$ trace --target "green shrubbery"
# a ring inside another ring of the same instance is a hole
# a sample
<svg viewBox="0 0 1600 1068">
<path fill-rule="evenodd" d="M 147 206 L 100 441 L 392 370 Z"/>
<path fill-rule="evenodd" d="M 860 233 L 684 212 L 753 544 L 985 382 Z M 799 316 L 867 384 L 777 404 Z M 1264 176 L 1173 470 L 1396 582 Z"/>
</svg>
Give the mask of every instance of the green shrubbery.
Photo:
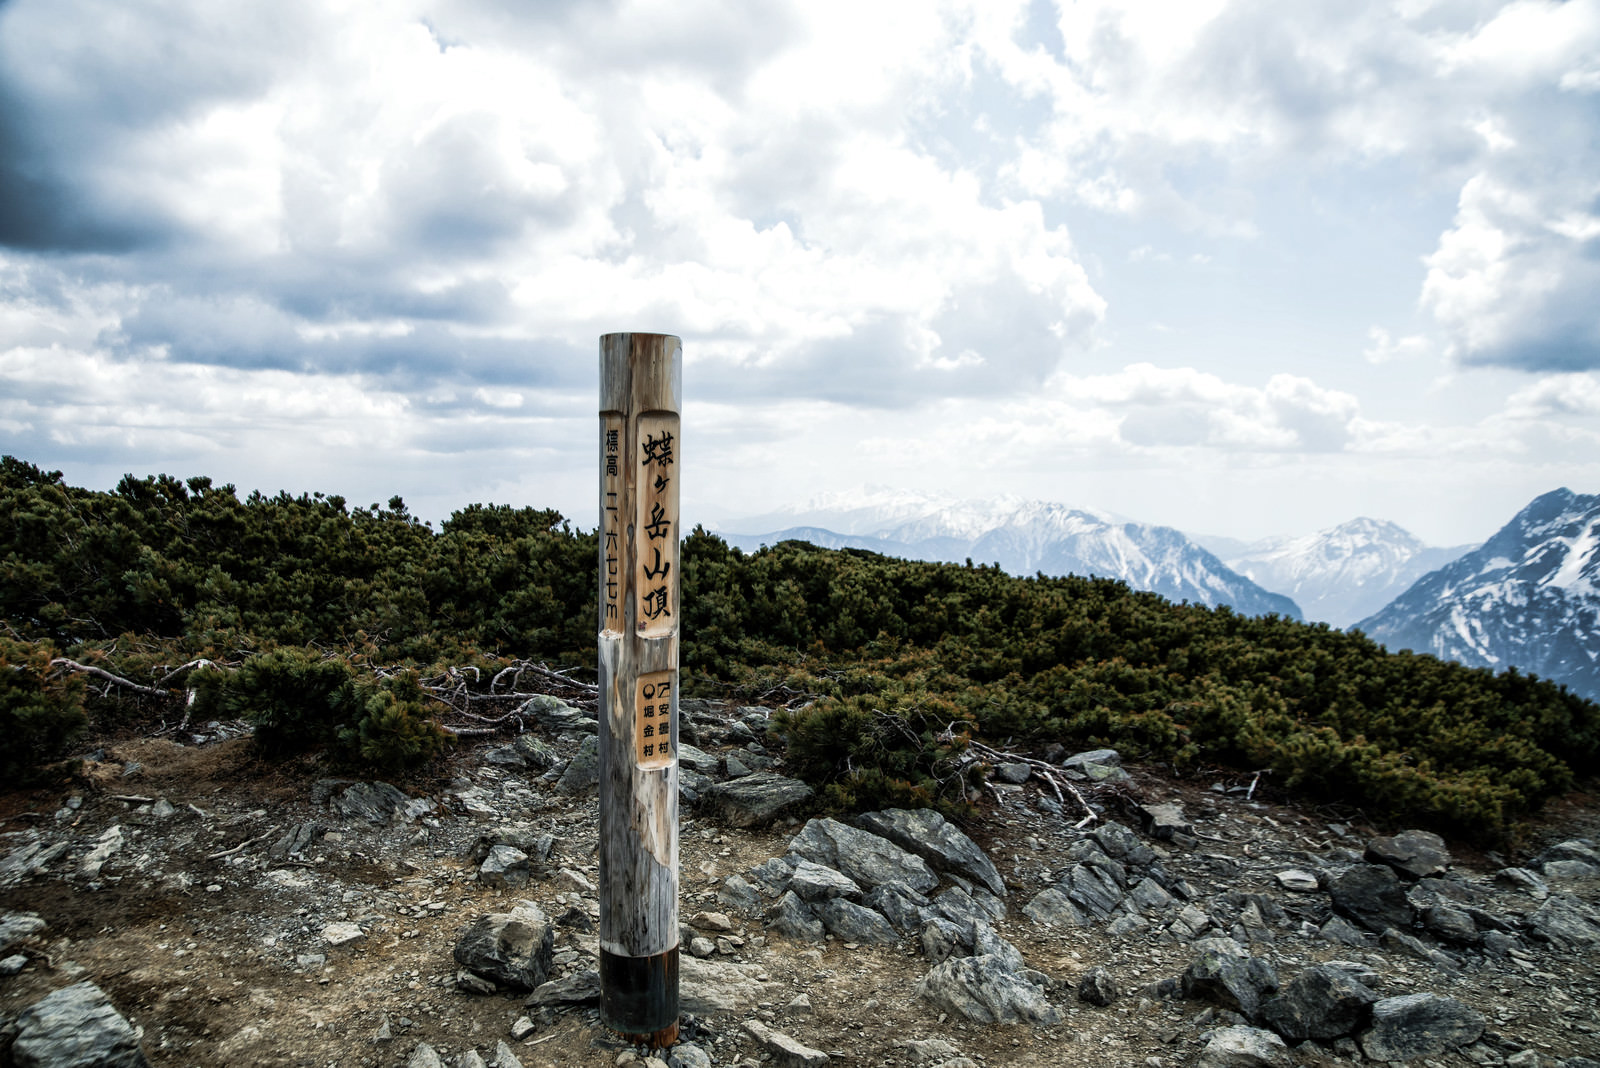
<svg viewBox="0 0 1600 1068">
<path fill-rule="evenodd" d="M 30 781 L 44 763 L 57 758 L 80 735 L 86 723 L 83 680 L 51 668 L 54 651 L 47 644 L 18 641 L 0 635 L 0 780 L 15 783 Z"/>
<path fill-rule="evenodd" d="M 954 770 L 965 739 L 1119 747 L 1131 757 L 1266 770 L 1296 793 L 1359 805 L 1374 815 L 1489 836 L 1600 769 L 1600 707 L 1547 682 L 1383 650 L 1361 634 L 1172 602 L 1107 579 L 1008 576 L 996 568 L 931 564 L 788 543 L 748 555 L 699 530 L 683 540 L 682 662 L 685 692 L 796 704 L 803 694 L 819 700 L 778 717 L 791 767 L 820 787 L 834 807 L 965 802 Z M 171 689 L 174 716 L 189 685 L 202 708 L 251 719 L 263 747 L 282 752 L 315 748 L 342 760 L 411 767 L 444 745 L 416 672 L 510 656 L 594 669 L 596 539 L 547 510 L 470 505 L 433 530 L 410 515 L 400 498 L 363 508 L 320 494 L 239 497 L 205 478 L 127 477 L 109 494 L 68 487 L 56 473 L 8 457 L 0 461 L 0 614 L 16 639 L 5 647 L 5 705 L 8 769 L 59 755 L 83 721 L 82 687 L 48 665 L 45 641 L 79 659 L 96 653 L 127 677 Z M 173 676 L 173 667 L 197 656 L 234 665 Z"/>
<path fill-rule="evenodd" d="M 235 672 L 206 669 L 194 679 L 195 714 L 244 719 L 254 725 L 257 744 L 271 757 L 317 749 L 326 750 L 337 760 L 399 770 L 423 763 L 444 749 L 448 739 L 436 722 L 415 670 L 405 669 L 380 677 L 359 672 L 347 660 L 297 648 L 280 648 L 248 658 Z"/>
</svg>

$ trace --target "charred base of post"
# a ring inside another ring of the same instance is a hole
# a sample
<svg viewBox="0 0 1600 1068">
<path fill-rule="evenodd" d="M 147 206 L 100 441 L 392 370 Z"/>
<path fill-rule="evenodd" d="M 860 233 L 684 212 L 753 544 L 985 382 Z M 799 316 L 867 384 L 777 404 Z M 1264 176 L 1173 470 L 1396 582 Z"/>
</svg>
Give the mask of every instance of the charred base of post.
<svg viewBox="0 0 1600 1068">
<path fill-rule="evenodd" d="M 653 1048 L 664 1048 L 676 1042 L 678 1031 L 679 1001 L 679 949 L 675 946 L 666 952 L 648 957 L 632 957 L 613 954 L 601 948 L 599 963 L 601 995 L 600 1013 L 602 1023 L 632 1041 L 647 1043 Z"/>
</svg>

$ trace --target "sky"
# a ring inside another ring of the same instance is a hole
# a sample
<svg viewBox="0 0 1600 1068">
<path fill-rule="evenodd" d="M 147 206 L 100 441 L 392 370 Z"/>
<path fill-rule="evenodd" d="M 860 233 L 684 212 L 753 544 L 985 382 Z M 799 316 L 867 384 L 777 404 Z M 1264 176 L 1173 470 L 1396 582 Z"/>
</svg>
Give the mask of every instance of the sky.
<svg viewBox="0 0 1600 1068">
<path fill-rule="evenodd" d="M 592 528 L 597 494 L 598 336 L 619 330 L 673 333 L 684 339 L 681 471 L 685 520 L 716 525 L 864 485 L 977 498 L 1008 494 L 1106 509 L 1142 521 L 1238 538 L 1307 533 L 1362 515 L 1396 521 L 1432 545 L 1481 542 L 1534 496 L 1560 486 L 1600 493 L 1600 0 L 1111 3 L 1100 0 L 501 1 L 0 0 L 0 451 L 107 489 L 124 474 L 205 475 L 247 490 L 339 493 L 358 505 L 400 496 L 434 522 L 473 501 L 551 507 Z"/>
</svg>

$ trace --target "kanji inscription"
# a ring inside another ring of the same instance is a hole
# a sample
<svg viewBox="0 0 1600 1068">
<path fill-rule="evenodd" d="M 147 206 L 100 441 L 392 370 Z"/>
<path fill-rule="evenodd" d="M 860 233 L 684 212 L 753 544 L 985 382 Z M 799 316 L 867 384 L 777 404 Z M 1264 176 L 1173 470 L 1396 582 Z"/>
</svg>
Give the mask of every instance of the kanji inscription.
<svg viewBox="0 0 1600 1068">
<path fill-rule="evenodd" d="M 622 504 L 624 487 L 622 473 L 625 444 L 625 418 L 606 412 L 601 419 L 602 486 L 600 524 L 603 553 L 603 590 L 601 630 L 622 631 L 622 591 L 623 527 Z"/>
<path fill-rule="evenodd" d="M 657 672 L 639 676 L 635 705 L 635 751 L 637 765 L 642 768 L 655 768 L 670 765 L 675 755 L 672 711 L 674 707 L 675 672 Z"/>
<path fill-rule="evenodd" d="M 671 633 L 678 608 L 676 600 L 679 583 L 675 570 L 679 548 L 678 439 L 679 418 L 676 414 L 656 412 L 640 416 L 637 428 L 637 449 L 634 461 L 637 475 L 635 534 L 637 549 L 635 584 L 638 600 L 635 619 L 637 632 L 645 637 Z"/>
</svg>

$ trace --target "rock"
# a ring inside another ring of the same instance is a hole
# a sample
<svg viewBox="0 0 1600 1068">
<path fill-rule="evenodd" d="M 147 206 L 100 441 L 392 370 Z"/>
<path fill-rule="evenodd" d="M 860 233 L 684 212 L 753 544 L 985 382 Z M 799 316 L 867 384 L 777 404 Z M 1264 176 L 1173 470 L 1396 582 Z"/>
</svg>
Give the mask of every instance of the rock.
<svg viewBox="0 0 1600 1068">
<path fill-rule="evenodd" d="M 551 695 L 536 695 L 523 703 L 516 711 L 516 715 L 532 717 L 553 737 L 568 732 L 598 734 L 598 723 L 596 718 Z"/>
<path fill-rule="evenodd" d="M 528 1006 L 546 1006 L 588 1004 L 598 1001 L 600 996 L 600 981 L 597 969 L 588 968 L 567 975 L 559 979 L 542 983 L 529 995 L 524 1004 Z"/>
<path fill-rule="evenodd" d="M 1377 995 L 1347 972 L 1327 965 L 1314 965 L 1307 968 L 1285 985 L 1279 994 L 1263 1001 L 1260 1012 L 1261 1021 L 1285 1038 L 1294 1041 L 1313 1039 L 1325 1041 L 1356 1033 L 1367 1025 L 1371 1015 L 1371 1007 L 1378 999 Z"/>
<path fill-rule="evenodd" d="M 520 751 L 514 746 L 498 746 L 490 748 L 484 752 L 481 759 L 484 764 L 491 766 L 518 769 L 527 768 L 527 761 Z"/>
<path fill-rule="evenodd" d="M 1032 767 L 1025 763 L 1000 763 L 993 768 L 993 774 L 996 781 L 1017 785 L 1026 783 L 1032 775 Z"/>
<path fill-rule="evenodd" d="M 821 941 L 825 935 L 824 926 L 811 909 L 792 891 L 787 891 L 766 911 L 766 928 L 782 935 L 804 941 Z"/>
<path fill-rule="evenodd" d="M 730 753 L 723 759 L 723 770 L 726 776 L 730 779 L 742 778 L 752 774 L 752 769 L 740 759 L 736 753 Z"/>
<path fill-rule="evenodd" d="M 779 858 L 770 858 L 749 871 L 749 876 L 768 897 L 778 897 L 788 890 L 795 869 L 801 858 L 795 856 Z"/>
<path fill-rule="evenodd" d="M 9 1054 L 18 1068 L 147 1068 L 148 1064 L 133 1027 L 113 1006 L 104 992 L 91 982 L 82 982 L 51 992 L 23 1011 L 16 1019 L 15 1039 Z"/>
<path fill-rule="evenodd" d="M 820 1068 L 828 1063 L 830 1058 L 828 1053 L 808 1047 L 789 1036 L 773 1030 L 758 1020 L 747 1020 L 742 1025 L 746 1031 L 765 1052 L 771 1055 L 772 1063 L 780 1068 Z"/>
<path fill-rule="evenodd" d="M 562 773 L 557 783 L 557 789 L 567 793 L 582 793 L 598 785 L 599 769 L 598 738 L 594 736 L 584 738 L 577 752 Z"/>
<path fill-rule="evenodd" d="M 689 918 L 689 924 L 696 929 L 716 933 L 725 933 L 735 931 L 735 926 L 728 916 L 720 912 L 700 911 Z"/>
<path fill-rule="evenodd" d="M 1187 941 L 1198 937 L 1212 926 L 1211 918 L 1202 910 L 1192 904 L 1184 907 L 1166 929 L 1168 936 L 1177 941 Z"/>
<path fill-rule="evenodd" d="M 1582 863 L 1595 868 L 1600 868 L 1600 852 L 1581 841 L 1573 839 L 1564 841 L 1548 848 L 1541 853 L 1538 859 L 1541 865 L 1547 865 L 1551 862 L 1568 861 Z"/>
<path fill-rule="evenodd" d="M 385 782 L 363 783 L 357 782 L 333 797 L 331 803 L 332 810 L 340 816 L 376 824 L 386 824 L 399 812 L 403 810 L 409 800 L 409 796 L 394 786 Z"/>
<path fill-rule="evenodd" d="M 494 995 L 498 990 L 497 984 L 467 969 L 463 968 L 457 970 L 455 977 L 455 989 L 467 993 L 485 995 Z"/>
<path fill-rule="evenodd" d="M 1061 1013 L 1046 1000 L 1043 984 L 1031 977 L 1039 973 L 1024 973 L 1011 969 L 998 955 L 985 955 L 947 960 L 935 966 L 916 986 L 917 993 L 940 1009 L 979 1023 L 1025 1023 L 1047 1025 L 1059 1022 Z"/>
<path fill-rule="evenodd" d="M 1105 821 L 1090 832 L 1090 837 L 1100 848 L 1105 855 L 1139 869 L 1148 868 L 1156 859 L 1156 853 L 1127 827 L 1115 821 Z"/>
<path fill-rule="evenodd" d="M 1518 867 L 1509 867 L 1497 870 L 1494 875 L 1495 881 L 1528 892 L 1541 901 L 1548 895 L 1548 886 L 1540 875 L 1526 868 Z"/>
<path fill-rule="evenodd" d="M 713 955 L 716 951 L 716 944 L 703 936 L 696 936 L 690 939 L 687 949 L 689 953 L 698 958 L 704 959 Z"/>
<path fill-rule="evenodd" d="M 959 926 L 941 917 L 931 917 L 925 924 L 919 936 L 919 945 L 924 956 L 935 963 L 940 963 L 952 956 L 969 956 L 973 939 L 968 938 Z"/>
<path fill-rule="evenodd" d="M 1482 935 L 1470 914 L 1464 910 L 1450 905 L 1439 904 L 1425 907 L 1422 911 L 1421 917 L 1424 927 L 1440 939 L 1461 945 L 1476 945 L 1482 943 Z"/>
<path fill-rule="evenodd" d="M 724 881 L 717 894 L 717 899 L 720 904 L 744 913 L 751 914 L 759 912 L 763 904 L 759 891 L 747 881 L 738 875 L 730 875 Z"/>
<path fill-rule="evenodd" d="M 1550 860 L 1542 864 L 1543 873 L 1547 879 L 1569 882 L 1580 881 L 1592 881 L 1600 878 L 1600 866 L 1574 860 Z"/>
<path fill-rule="evenodd" d="M 569 867 L 563 867 L 558 870 L 553 881 L 557 887 L 563 890 L 575 892 L 585 896 L 594 896 L 597 892 L 595 885 L 582 873 Z"/>
<path fill-rule="evenodd" d="M 1338 915 L 1332 915 L 1317 932 L 1326 940 L 1356 947 L 1369 947 L 1372 943 L 1372 937 L 1354 926 Z"/>
<path fill-rule="evenodd" d="M 765 979 L 762 969 L 756 966 L 728 962 L 704 961 L 691 957 L 680 957 L 680 1011 L 703 1016 L 712 1013 L 742 1011 L 763 1000 L 770 1000 L 773 984 Z"/>
<path fill-rule="evenodd" d="M 680 742 L 678 749 L 678 757 L 680 768 L 686 768 L 704 776 L 713 777 L 718 774 L 720 762 L 718 758 L 694 746 Z"/>
<path fill-rule="evenodd" d="M 683 1043 L 679 1042 L 672 1050 L 667 1062 L 669 1068 L 713 1068 L 713 1063 L 709 1055 L 698 1045 L 691 1043 Z"/>
<path fill-rule="evenodd" d="M 351 922 L 336 922 L 325 925 L 321 931 L 321 937 L 332 946 L 343 946 L 364 939 L 366 934 L 358 924 Z"/>
<path fill-rule="evenodd" d="M 879 913 L 841 897 L 835 897 L 818 902 L 812 908 L 828 932 L 847 942 L 893 945 L 900 941 L 900 936 L 886 918 Z"/>
<path fill-rule="evenodd" d="M 456 1068 L 488 1068 L 487 1062 L 483 1058 L 475 1049 L 469 1049 L 462 1052 L 456 1060 Z"/>
<path fill-rule="evenodd" d="M 47 929 L 48 923 L 36 914 L 29 912 L 11 912 L 0 914 L 0 954 L 9 953 L 11 949 L 37 934 Z"/>
<path fill-rule="evenodd" d="M 864 887 L 870 888 L 892 882 L 899 882 L 918 892 L 926 892 L 937 886 L 938 878 L 924 860 L 881 837 L 829 818 L 811 819 L 788 843 L 788 852 L 843 873 Z"/>
<path fill-rule="evenodd" d="M 478 879 L 489 886 L 503 890 L 524 888 L 530 880 L 529 857 L 522 851 L 508 845 L 497 845 L 492 847 L 479 870 Z"/>
<path fill-rule="evenodd" d="M 1128 893 L 1125 901 L 1142 913 L 1148 913 L 1164 911 L 1174 904 L 1174 900 L 1158 882 L 1151 877 L 1145 876 Z"/>
<path fill-rule="evenodd" d="M 862 895 L 860 886 L 848 877 L 832 868 L 801 859 L 793 870 L 788 887 L 806 902 L 813 902 L 835 897 L 858 898 Z"/>
<path fill-rule="evenodd" d="M 1484 1031 L 1485 1019 L 1458 1000 L 1424 992 L 1379 1000 L 1372 1006 L 1372 1027 L 1359 1039 L 1362 1051 L 1369 1059 L 1381 1061 L 1407 1061 L 1415 1058 L 1436 1056 L 1476 1041 Z"/>
<path fill-rule="evenodd" d="M 1315 892 L 1321 888 L 1319 878 L 1313 873 L 1298 869 L 1290 869 L 1276 873 L 1275 878 L 1282 888 L 1295 892 L 1307 893 Z"/>
<path fill-rule="evenodd" d="M 31 842 L 12 850 L 0 862 L 0 888 L 14 886 L 29 876 L 44 870 L 51 864 L 67 855 L 71 846 L 67 841 L 53 843 Z"/>
<path fill-rule="evenodd" d="M 862 904 L 881 914 L 901 933 L 911 935 L 919 931 L 925 919 L 925 911 L 929 904 L 926 897 L 898 883 L 890 883 L 875 888 L 862 899 Z"/>
<path fill-rule="evenodd" d="M 1080 1000 L 1101 1007 L 1107 1007 L 1113 1003 L 1119 995 L 1118 985 L 1109 970 L 1103 967 L 1094 967 L 1084 974 L 1077 987 L 1077 995 Z"/>
<path fill-rule="evenodd" d="M 1249 956 L 1237 943 L 1225 938 L 1207 938 L 1195 945 L 1199 951 L 1182 976 L 1181 987 L 1185 997 L 1208 1000 L 1239 1012 L 1248 1019 L 1256 1019 L 1263 999 L 1277 991 L 1278 984 L 1275 972 L 1267 961 Z"/>
<path fill-rule="evenodd" d="M 554 930 L 545 914 L 534 902 L 522 901 L 508 913 L 496 913 L 482 916 L 462 930 L 454 949 L 454 958 L 462 967 L 514 990 L 531 991 L 546 982 L 553 955 Z"/>
<path fill-rule="evenodd" d="M 20 974 L 26 967 L 28 960 L 27 956 L 20 954 L 16 954 L 0 959 L 0 977 L 8 978 Z"/>
<path fill-rule="evenodd" d="M 1107 917 L 1122 899 L 1123 891 L 1114 878 L 1098 866 L 1082 863 L 1073 866 L 1056 886 L 1060 890 L 1088 915 L 1098 918 Z"/>
<path fill-rule="evenodd" d="M 1552 894 L 1537 910 L 1527 917 L 1530 935 L 1536 939 L 1569 950 L 1600 943 L 1600 914 L 1573 896 L 1565 894 Z"/>
<path fill-rule="evenodd" d="M 1418 959 L 1430 962 L 1450 973 L 1459 971 L 1461 962 L 1440 950 L 1433 948 L 1414 936 L 1394 928 L 1388 928 L 1379 937 L 1379 944 L 1387 949 L 1403 951 Z"/>
<path fill-rule="evenodd" d="M 1385 864 L 1407 879 L 1414 880 L 1443 874 L 1449 867 L 1451 859 L 1444 840 L 1436 834 L 1419 830 L 1406 830 L 1394 836 L 1374 838 L 1367 843 L 1364 859 L 1373 864 Z"/>
<path fill-rule="evenodd" d="M 474 861 L 481 864 L 496 846 L 508 846 L 526 855 L 531 863 L 536 859 L 542 861 L 549 858 L 554 848 L 554 837 L 539 826 L 529 823 L 514 823 L 495 826 L 477 836 L 467 854 Z"/>
<path fill-rule="evenodd" d="M 815 792 L 805 783 L 770 772 L 756 772 L 742 778 L 712 786 L 706 796 L 706 802 L 717 810 L 728 823 L 737 827 L 751 827 L 763 825 L 812 798 Z"/>
<path fill-rule="evenodd" d="M 972 839 L 931 809 L 913 810 L 891 809 L 860 815 L 855 822 L 862 828 L 923 859 L 935 870 L 953 872 L 975 881 L 997 896 L 1004 897 L 1007 892 L 1004 882 L 991 860 Z"/>
<path fill-rule="evenodd" d="M 1095 782 L 1115 782 L 1124 781 L 1131 778 L 1121 766 L 1122 761 L 1119 753 L 1113 749 L 1100 749 L 1091 751 L 1081 752 L 1068 757 L 1062 762 L 1062 766 Z"/>
<path fill-rule="evenodd" d="M 488 1068 L 523 1068 L 523 1064 L 510 1047 L 504 1040 L 497 1040 L 495 1054 Z"/>
<path fill-rule="evenodd" d="M 82 876 L 88 879 L 96 879 L 109 858 L 120 850 L 126 839 L 121 825 L 113 825 L 100 835 L 95 846 L 80 862 L 79 871 Z"/>
<path fill-rule="evenodd" d="M 1144 832 L 1150 836 L 1159 840 L 1168 841 L 1174 840 L 1177 836 L 1193 836 L 1193 827 L 1184 814 L 1182 805 L 1175 802 L 1155 804 L 1140 805 L 1138 809 Z"/>
<path fill-rule="evenodd" d="M 298 856 L 311 845 L 320 840 L 326 832 L 326 828 L 323 824 L 315 822 L 301 822 L 281 837 L 270 847 L 268 855 L 272 861 L 281 861 Z"/>
<path fill-rule="evenodd" d="M 536 1032 L 537 1026 L 532 1019 L 527 1016 L 520 1016 L 512 1023 L 509 1032 L 514 1041 L 521 1041 L 529 1037 Z"/>
<path fill-rule="evenodd" d="M 1194 1062 L 1195 1068 L 1286 1068 L 1293 1063 L 1286 1045 L 1279 1036 L 1270 1032 L 1246 1026 L 1229 1026 L 1212 1032 L 1208 1041 Z"/>
<path fill-rule="evenodd" d="M 1332 878 L 1329 889 L 1334 910 L 1377 934 L 1391 927 L 1403 929 L 1411 926 L 1416 914 L 1406 897 L 1394 869 L 1386 865 L 1358 864 Z"/>
<path fill-rule="evenodd" d="M 437 1052 L 427 1042 L 420 1042 L 414 1049 L 407 1061 L 407 1068 L 444 1068 L 443 1063 Z"/>
<path fill-rule="evenodd" d="M 548 771 L 560 764 L 562 758 L 556 747 L 549 742 L 530 733 L 520 733 L 513 739 L 513 747 L 523 760 L 525 765 L 541 771 Z"/>
<path fill-rule="evenodd" d="M 978 901 L 959 887 L 951 887 L 936 897 L 931 906 L 934 913 L 944 917 L 969 934 L 975 930 L 975 923 L 1000 919 L 1004 914 L 998 915 L 987 909 Z"/>
<path fill-rule="evenodd" d="M 1088 922 L 1065 892 L 1055 885 L 1040 892 L 1023 907 L 1023 913 L 1035 922 L 1059 926 L 1084 926 Z"/>
<path fill-rule="evenodd" d="M 814 1007 L 807 993 L 801 992 L 784 1006 L 784 1013 L 795 1016 L 810 1016 L 814 1014 Z"/>
</svg>

